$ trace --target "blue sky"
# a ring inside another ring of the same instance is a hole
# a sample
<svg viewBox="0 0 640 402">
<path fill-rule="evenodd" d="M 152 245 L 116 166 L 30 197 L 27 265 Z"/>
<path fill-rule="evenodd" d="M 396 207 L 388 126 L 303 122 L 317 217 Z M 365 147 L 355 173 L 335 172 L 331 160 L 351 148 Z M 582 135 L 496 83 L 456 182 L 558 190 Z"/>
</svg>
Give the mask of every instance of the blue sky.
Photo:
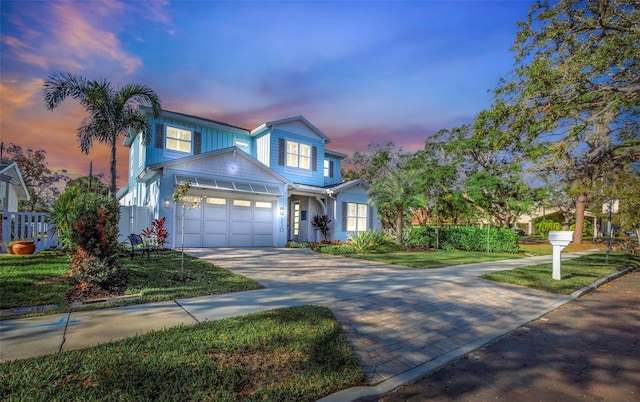
<svg viewBox="0 0 640 402">
<path fill-rule="evenodd" d="M 366 152 L 368 143 L 391 141 L 409 151 L 421 148 L 427 138 L 438 130 L 472 122 L 477 113 L 491 105 L 490 91 L 513 66 L 512 46 L 518 20 L 524 20 L 532 1 L 333 1 L 329 2 L 261 1 L 1 1 L 0 82 L 0 136 L 5 145 L 13 142 L 26 148 L 45 149 L 50 169 L 67 169 L 72 175 L 87 174 L 89 161 L 93 161 L 94 172 L 108 172 L 108 147 L 96 143 L 87 157 L 81 153 L 74 133 L 85 113 L 73 98 L 51 113 L 45 109 L 41 83 L 53 72 L 68 71 L 93 79 L 106 78 L 116 86 L 132 83 L 147 84 L 159 94 L 165 109 L 206 117 L 250 129 L 268 121 L 302 114 L 332 139 L 328 148 L 351 155 L 355 151 Z M 126 177 L 127 154 L 122 147 L 118 153 L 119 176 Z"/>
</svg>

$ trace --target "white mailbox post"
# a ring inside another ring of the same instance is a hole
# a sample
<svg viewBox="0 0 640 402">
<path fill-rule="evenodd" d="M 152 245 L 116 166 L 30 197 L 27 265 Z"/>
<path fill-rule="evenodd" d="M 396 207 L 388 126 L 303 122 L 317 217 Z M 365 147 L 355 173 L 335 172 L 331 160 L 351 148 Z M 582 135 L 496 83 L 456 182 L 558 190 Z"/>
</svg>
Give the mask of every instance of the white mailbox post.
<svg viewBox="0 0 640 402">
<path fill-rule="evenodd" d="M 552 278 L 556 280 L 561 280 L 561 252 L 573 239 L 574 231 L 550 231 L 548 237 L 553 247 L 553 265 Z"/>
</svg>

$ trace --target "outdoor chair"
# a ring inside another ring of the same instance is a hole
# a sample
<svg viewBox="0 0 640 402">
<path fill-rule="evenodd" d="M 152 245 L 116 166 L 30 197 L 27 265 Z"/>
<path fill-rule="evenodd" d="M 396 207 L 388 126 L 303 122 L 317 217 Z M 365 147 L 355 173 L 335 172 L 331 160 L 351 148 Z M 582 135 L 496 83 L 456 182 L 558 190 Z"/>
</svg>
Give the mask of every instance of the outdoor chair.
<svg viewBox="0 0 640 402">
<path fill-rule="evenodd" d="M 129 234 L 128 238 L 131 244 L 132 249 L 131 254 L 131 259 L 133 259 L 136 253 L 136 251 L 140 252 L 143 257 L 146 251 L 149 261 L 150 259 L 150 253 L 155 250 L 158 256 L 158 246 L 153 242 L 149 243 L 144 241 L 142 236 L 138 234 Z"/>
</svg>

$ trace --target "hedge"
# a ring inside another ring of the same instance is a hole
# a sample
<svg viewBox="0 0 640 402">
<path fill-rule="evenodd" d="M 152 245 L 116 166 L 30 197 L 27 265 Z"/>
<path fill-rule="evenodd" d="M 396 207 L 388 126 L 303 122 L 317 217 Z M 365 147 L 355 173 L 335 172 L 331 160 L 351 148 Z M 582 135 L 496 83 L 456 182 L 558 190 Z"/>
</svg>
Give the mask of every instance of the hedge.
<svg viewBox="0 0 640 402">
<path fill-rule="evenodd" d="M 405 236 L 406 246 L 430 249 L 501 252 L 515 253 L 519 252 L 518 241 L 518 237 L 516 233 L 510 229 L 490 227 L 488 228 L 481 228 L 473 226 L 452 227 L 413 226 L 407 229 Z"/>
</svg>

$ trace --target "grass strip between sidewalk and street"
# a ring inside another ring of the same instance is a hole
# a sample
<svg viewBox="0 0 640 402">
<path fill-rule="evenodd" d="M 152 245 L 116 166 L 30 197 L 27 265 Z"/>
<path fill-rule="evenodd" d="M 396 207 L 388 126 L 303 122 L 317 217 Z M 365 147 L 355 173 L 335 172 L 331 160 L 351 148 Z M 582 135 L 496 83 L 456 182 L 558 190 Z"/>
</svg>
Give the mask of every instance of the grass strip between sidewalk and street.
<svg viewBox="0 0 640 402">
<path fill-rule="evenodd" d="M 552 263 L 524 267 L 508 271 L 502 271 L 484 274 L 483 278 L 505 283 L 518 285 L 560 294 L 568 295 L 576 291 L 592 284 L 599 279 L 631 266 L 640 267 L 640 256 L 633 256 L 628 254 L 610 253 L 608 264 L 606 260 L 606 253 L 599 252 L 594 254 L 585 255 L 575 259 L 563 260 L 561 266 L 561 280 L 552 280 Z"/>
<path fill-rule="evenodd" d="M 363 384 L 364 375 L 344 335 L 330 310 L 324 307 L 298 306 L 153 332 L 76 351 L 0 363 L 0 400 L 38 401 L 91 400 L 110 401 L 133 400 L 172 401 L 178 400 L 245 401 L 285 400 L 313 401 L 339 390 Z"/>
</svg>

